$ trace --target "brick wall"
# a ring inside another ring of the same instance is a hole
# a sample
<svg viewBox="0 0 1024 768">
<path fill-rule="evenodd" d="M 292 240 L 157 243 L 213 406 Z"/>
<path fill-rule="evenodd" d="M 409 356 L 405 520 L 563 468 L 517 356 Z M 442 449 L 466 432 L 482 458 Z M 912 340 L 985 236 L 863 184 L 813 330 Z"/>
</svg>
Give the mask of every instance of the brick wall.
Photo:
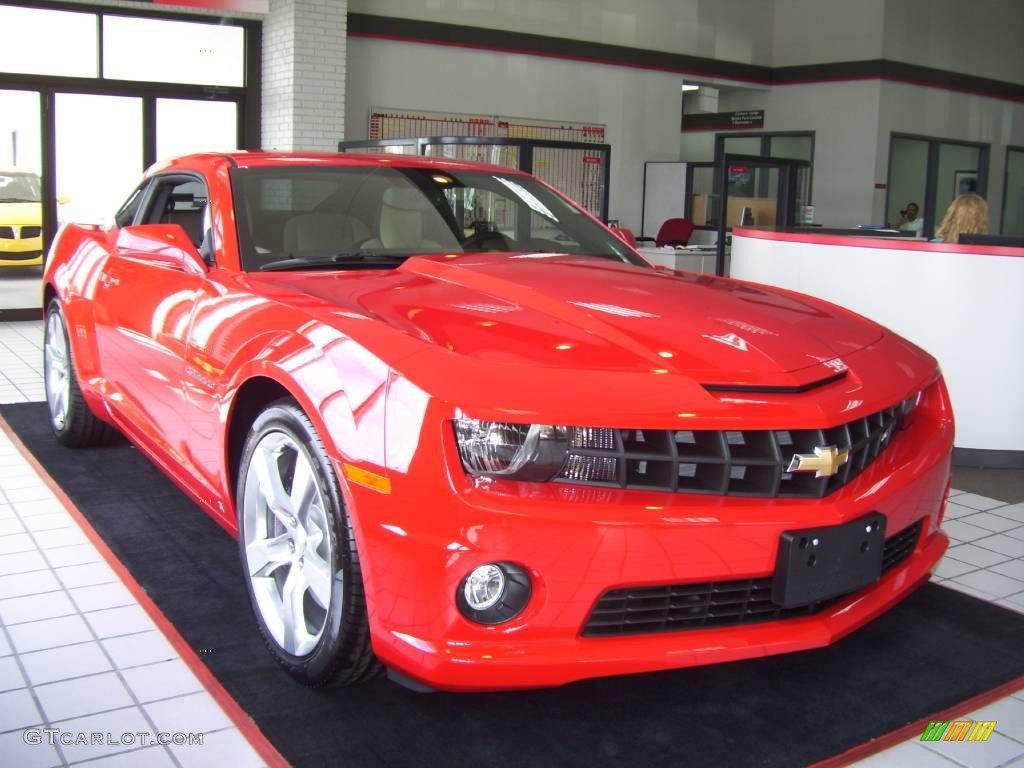
<svg viewBox="0 0 1024 768">
<path fill-rule="evenodd" d="M 348 0 L 270 0 L 268 14 L 263 21 L 262 103 L 262 146 L 266 149 L 290 150 L 294 149 L 335 150 L 344 133 L 347 13 Z"/>
</svg>

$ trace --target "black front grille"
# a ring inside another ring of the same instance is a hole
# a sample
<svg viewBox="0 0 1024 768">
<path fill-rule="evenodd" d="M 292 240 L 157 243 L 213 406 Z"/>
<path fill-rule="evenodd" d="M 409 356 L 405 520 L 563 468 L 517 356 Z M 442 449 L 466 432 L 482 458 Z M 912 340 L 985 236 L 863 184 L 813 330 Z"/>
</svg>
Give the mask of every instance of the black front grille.
<svg viewBox="0 0 1024 768">
<path fill-rule="evenodd" d="M 653 633 L 764 622 L 812 615 L 844 599 L 845 595 L 800 607 L 782 608 L 771 602 L 772 580 L 771 576 L 753 579 L 614 589 L 604 593 L 589 616 L 582 633 L 585 638 Z M 920 520 L 886 540 L 883 555 L 883 574 L 895 567 L 913 553 L 923 525 Z"/>
<path fill-rule="evenodd" d="M 918 521 L 899 532 L 887 538 L 883 550 L 883 560 L 882 573 L 886 573 L 898 565 L 914 551 L 919 539 L 923 524 L 923 519 Z"/>
<path fill-rule="evenodd" d="M 13 228 L 9 226 L 0 226 L 0 239 L 14 239 L 15 237 Z"/>
<path fill-rule="evenodd" d="M 39 237 L 41 236 L 41 227 L 37 226 L 22 226 L 20 232 L 21 239 L 27 239 Z"/>
<path fill-rule="evenodd" d="M 896 429 L 900 409 L 898 405 L 829 429 L 775 430 L 650 430 L 570 427 L 569 457 L 555 481 L 623 488 L 706 494 L 789 498 L 820 498 L 842 487 L 869 466 L 889 444 Z M 817 478 L 814 472 L 787 472 L 794 454 L 813 454 L 815 448 L 828 446 L 849 452 L 849 459 L 833 476 Z"/>
</svg>

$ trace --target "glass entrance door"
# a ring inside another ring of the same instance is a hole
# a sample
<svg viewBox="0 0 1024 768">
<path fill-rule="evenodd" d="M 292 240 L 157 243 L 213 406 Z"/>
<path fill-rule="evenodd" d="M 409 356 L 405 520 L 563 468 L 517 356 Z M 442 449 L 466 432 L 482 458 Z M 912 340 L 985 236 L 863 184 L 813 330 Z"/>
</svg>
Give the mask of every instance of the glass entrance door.
<svg viewBox="0 0 1024 768">
<path fill-rule="evenodd" d="M 36 91 L 0 90 L 0 313 L 6 314 L 12 310 L 39 310 L 41 302 L 40 283 L 43 263 L 42 210 L 42 171 L 40 94 Z"/>
</svg>

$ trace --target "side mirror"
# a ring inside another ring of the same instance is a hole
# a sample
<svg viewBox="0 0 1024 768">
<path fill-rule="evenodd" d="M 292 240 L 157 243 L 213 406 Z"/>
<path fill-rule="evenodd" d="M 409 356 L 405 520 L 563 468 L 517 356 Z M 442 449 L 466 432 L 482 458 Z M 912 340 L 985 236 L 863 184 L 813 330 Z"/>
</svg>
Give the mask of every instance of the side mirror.
<svg viewBox="0 0 1024 768">
<path fill-rule="evenodd" d="M 195 274 L 204 274 L 209 268 L 195 245 L 180 224 L 147 224 L 124 227 L 118 232 L 116 245 L 121 255 L 130 258 L 135 258 L 159 266 Z"/>
</svg>

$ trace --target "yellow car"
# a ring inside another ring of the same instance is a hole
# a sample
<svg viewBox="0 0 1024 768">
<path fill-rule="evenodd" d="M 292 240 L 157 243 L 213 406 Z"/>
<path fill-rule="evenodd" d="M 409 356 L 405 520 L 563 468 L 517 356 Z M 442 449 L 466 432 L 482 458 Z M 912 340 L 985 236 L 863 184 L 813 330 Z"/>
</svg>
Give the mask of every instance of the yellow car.
<svg viewBox="0 0 1024 768">
<path fill-rule="evenodd" d="M 41 187 L 39 174 L 23 170 L 0 170 L 0 266 L 38 266 L 43 264 Z"/>
</svg>

